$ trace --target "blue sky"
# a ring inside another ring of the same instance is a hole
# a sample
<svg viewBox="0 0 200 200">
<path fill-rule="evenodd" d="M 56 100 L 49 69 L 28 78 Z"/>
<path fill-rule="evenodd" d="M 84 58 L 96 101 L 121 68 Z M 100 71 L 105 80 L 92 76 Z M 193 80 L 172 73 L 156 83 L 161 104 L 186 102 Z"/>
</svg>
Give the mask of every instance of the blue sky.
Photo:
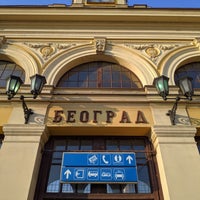
<svg viewBox="0 0 200 200">
<path fill-rule="evenodd" d="M 146 4 L 151 7 L 156 8 L 200 8 L 200 0 L 130 0 L 134 3 L 132 4 Z M 68 4 L 66 3 L 71 1 L 69 0 L 0 0 L 0 5 L 46 5 L 55 3 L 60 4 Z"/>
</svg>

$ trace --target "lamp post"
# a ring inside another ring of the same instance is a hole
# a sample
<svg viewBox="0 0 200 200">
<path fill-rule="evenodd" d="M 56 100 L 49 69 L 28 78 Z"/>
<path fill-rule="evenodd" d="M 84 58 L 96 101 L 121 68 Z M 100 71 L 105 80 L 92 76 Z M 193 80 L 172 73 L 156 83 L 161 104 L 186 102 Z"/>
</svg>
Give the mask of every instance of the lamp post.
<svg viewBox="0 0 200 200">
<path fill-rule="evenodd" d="M 23 83 L 23 82 L 20 77 L 12 75 L 11 75 L 7 81 L 6 91 L 7 97 L 8 95 L 8 100 L 11 100 L 17 93 L 20 87 Z M 33 98 L 36 99 L 37 97 L 41 92 L 46 82 L 46 81 L 45 77 L 37 74 L 31 77 L 30 76 L 31 82 L 31 94 L 33 94 Z M 24 99 L 29 97 L 25 97 L 22 95 L 21 94 L 20 99 L 22 102 L 23 111 L 24 111 L 25 124 L 27 124 L 29 120 L 30 115 L 33 114 L 33 110 L 28 108 Z"/>
<path fill-rule="evenodd" d="M 167 114 L 170 118 L 172 125 L 175 125 L 176 110 L 177 110 L 178 103 L 180 100 L 181 99 L 187 99 L 191 101 L 192 99 L 193 93 L 194 93 L 192 85 L 192 78 L 186 77 L 185 77 L 178 80 L 178 86 L 181 92 L 186 98 L 181 98 L 179 94 L 175 97 L 177 98 L 169 98 L 171 99 L 175 99 L 175 102 L 171 110 L 169 110 Z M 163 75 L 154 79 L 153 85 L 156 87 L 158 94 L 164 99 L 162 100 L 166 100 L 168 99 L 167 96 L 169 93 L 169 88 L 168 84 L 169 78 Z"/>
</svg>

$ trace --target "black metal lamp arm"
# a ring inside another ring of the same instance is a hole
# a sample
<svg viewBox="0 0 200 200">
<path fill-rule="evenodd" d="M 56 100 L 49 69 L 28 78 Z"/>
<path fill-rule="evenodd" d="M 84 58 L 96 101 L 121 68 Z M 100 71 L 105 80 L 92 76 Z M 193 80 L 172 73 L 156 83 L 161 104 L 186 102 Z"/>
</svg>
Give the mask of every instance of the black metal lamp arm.
<svg viewBox="0 0 200 200">
<path fill-rule="evenodd" d="M 33 112 L 32 109 L 30 109 L 28 108 L 24 99 L 25 98 L 22 94 L 20 97 L 20 99 L 22 102 L 23 111 L 24 111 L 25 124 L 27 124 L 29 120 L 30 115 L 34 113 Z"/>
<path fill-rule="evenodd" d="M 169 110 L 167 114 L 170 118 L 172 126 L 173 125 L 177 124 L 175 122 L 176 112 L 178 104 L 178 102 L 179 102 L 181 98 L 178 96 L 177 95 L 176 100 L 171 110 Z"/>
</svg>

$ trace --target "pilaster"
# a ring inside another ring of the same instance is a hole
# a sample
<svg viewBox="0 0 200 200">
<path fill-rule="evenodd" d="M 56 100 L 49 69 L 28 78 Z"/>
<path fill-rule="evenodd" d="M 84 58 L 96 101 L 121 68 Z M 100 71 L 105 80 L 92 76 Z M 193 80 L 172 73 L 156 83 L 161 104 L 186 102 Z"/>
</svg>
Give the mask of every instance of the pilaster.
<svg viewBox="0 0 200 200">
<path fill-rule="evenodd" d="M 29 200 L 33 199 L 37 177 L 41 156 L 41 150 L 44 144 L 48 138 L 45 125 L 25 125 L 7 124 L 3 126 L 3 131 L 5 136 L 0 152 L 0 189 L 1 199 L 8 200 L 14 199 Z"/>
<path fill-rule="evenodd" d="M 199 187 L 200 173 L 200 159 L 199 154 L 194 137 L 196 132 L 196 128 L 189 126 L 167 126 L 169 125 L 161 126 L 157 125 L 152 127 L 152 131 L 151 138 L 153 144 L 156 150 L 157 156 L 158 165 L 161 179 L 161 183 L 165 200 L 186 200 L 191 199 L 196 200 L 200 199 Z M 190 186 L 192 182 L 193 187 Z"/>
</svg>

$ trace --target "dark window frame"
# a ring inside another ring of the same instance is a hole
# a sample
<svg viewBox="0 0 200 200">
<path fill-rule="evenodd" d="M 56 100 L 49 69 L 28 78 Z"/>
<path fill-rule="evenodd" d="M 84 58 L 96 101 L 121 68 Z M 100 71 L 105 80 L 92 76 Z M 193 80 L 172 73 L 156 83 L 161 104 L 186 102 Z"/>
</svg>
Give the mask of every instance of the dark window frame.
<svg viewBox="0 0 200 200">
<path fill-rule="evenodd" d="M 152 192 L 150 193 L 142 193 L 138 194 L 132 193 L 126 193 L 120 194 L 122 193 L 115 194 L 109 193 L 91 193 L 87 194 L 81 193 L 62 193 L 61 191 L 58 193 L 46 193 L 48 179 L 48 175 L 50 171 L 50 166 L 52 158 L 53 153 L 52 149 L 53 141 L 56 139 L 62 139 L 66 138 L 67 137 L 62 137 L 56 136 L 55 137 L 51 137 L 49 141 L 45 146 L 43 153 L 43 157 L 41 163 L 37 186 L 36 189 L 35 196 L 34 200 L 51 200 L 74 199 L 102 199 L 100 200 L 109 199 L 127 199 L 125 200 L 132 199 L 139 199 L 137 200 L 143 199 L 162 200 L 163 198 L 158 172 L 157 164 L 155 156 L 156 155 L 154 150 L 153 149 L 152 145 L 146 137 L 134 137 L 137 138 L 142 138 L 144 139 L 146 144 L 146 148 L 145 153 L 148 160 L 149 171 L 150 177 L 150 181 Z M 95 139 L 107 138 L 109 137 L 95 137 Z M 120 140 L 124 138 L 135 138 L 133 137 L 120 137 Z M 83 138 L 82 136 L 78 137 L 76 135 L 76 138 Z M 119 137 L 111 137 L 114 138 L 118 138 L 119 140 Z"/>
<path fill-rule="evenodd" d="M 191 62 L 193 63 L 189 63 L 182 66 L 175 71 L 174 78 L 176 85 L 178 80 L 184 77 L 191 77 L 192 79 L 192 84 L 194 89 L 200 89 L 200 62 Z"/>
<path fill-rule="evenodd" d="M 24 69 L 17 65 L 16 63 L 9 61 L 0 60 L 0 87 L 6 87 L 7 81 L 7 80 L 10 76 L 11 75 L 19 76 L 22 80 L 23 82 L 25 79 L 25 73 Z"/>
<path fill-rule="evenodd" d="M 143 87 L 141 82 L 137 76 L 133 72 L 126 68 L 118 64 L 102 61 L 94 61 L 96 62 L 91 62 L 82 64 L 75 67 L 68 71 L 62 76 L 58 82 L 56 87 L 67 88 L 88 88 L 90 89 L 95 88 L 102 89 L 100 88 L 107 89 L 111 88 L 114 89 L 142 89 Z"/>
<path fill-rule="evenodd" d="M 200 136 L 196 136 L 195 139 L 199 153 L 200 153 Z"/>
<path fill-rule="evenodd" d="M 0 150 L 3 142 L 4 136 L 4 135 L 0 133 Z"/>
</svg>

